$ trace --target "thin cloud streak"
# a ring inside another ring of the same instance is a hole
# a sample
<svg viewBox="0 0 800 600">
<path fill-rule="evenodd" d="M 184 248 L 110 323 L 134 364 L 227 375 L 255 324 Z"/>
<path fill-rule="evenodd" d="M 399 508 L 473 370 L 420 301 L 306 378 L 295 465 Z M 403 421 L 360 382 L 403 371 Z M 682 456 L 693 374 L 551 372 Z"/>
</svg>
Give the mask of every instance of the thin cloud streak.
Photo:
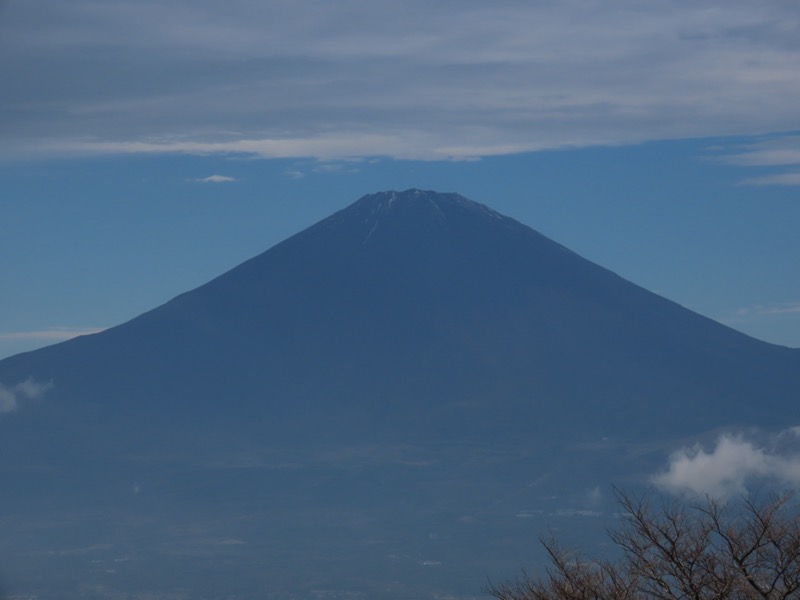
<svg viewBox="0 0 800 600">
<path fill-rule="evenodd" d="M 754 143 L 734 148 L 730 154 L 722 156 L 720 160 L 724 163 L 738 166 L 757 167 L 767 167 L 800 165 L 800 136 L 794 135 L 785 135 L 758 141 Z"/>
<path fill-rule="evenodd" d="M 84 335 L 88 335 L 102 332 L 105 328 L 85 328 L 81 329 L 59 328 L 32 331 L 12 332 L 0 332 L 0 340 L 31 340 L 54 341 L 63 341 Z"/>
<path fill-rule="evenodd" d="M 759 305 L 748 307 L 743 307 L 736 310 L 734 314 L 722 321 L 730 323 L 740 319 L 752 316 L 779 316 L 796 314 L 800 314 L 800 302 L 788 302 L 772 305 Z"/>
<path fill-rule="evenodd" d="M 728 148 L 723 147 L 714 149 L 721 153 L 715 160 L 720 163 L 740 167 L 759 169 L 782 167 L 797 167 L 800 163 L 800 137 L 794 133 L 789 133 L 784 135 L 775 135 L 747 144 L 734 145 Z M 794 170 L 786 170 L 782 172 L 773 172 L 763 175 L 745 178 L 739 181 L 739 185 L 752 186 L 800 186 L 800 171 Z"/>
<path fill-rule="evenodd" d="M 14 148 L 0 158 L 127 153 L 247 154 L 251 156 L 336 159 L 379 155 L 403 159 L 452 160 L 547 149 L 636 143 L 656 139 L 766 133 L 800 128 L 800 50 L 796 9 L 783 1 L 708 0 L 694 4 L 670 0 L 655 5 L 623 0 L 594 5 L 571 0 L 556 3 L 476 2 L 429 4 L 420 0 L 330 3 L 319 0 L 253 2 L 249 0 L 155 2 L 33 0 L 9 5 L 0 26 L 5 59 L 0 74 L 7 83 L 0 92 L 2 147 Z"/>
<path fill-rule="evenodd" d="M 235 182 L 238 180 L 229 176 L 215 174 L 204 178 L 190 179 L 189 182 L 202 183 L 209 183 L 214 184 Z"/>
<path fill-rule="evenodd" d="M 778 186 L 800 186 L 800 172 L 792 172 L 790 173 L 782 173 L 763 176 L 744 179 L 740 183 L 740 185 L 760 186 L 780 185 Z"/>
<path fill-rule="evenodd" d="M 783 305 L 768 307 L 757 307 L 759 314 L 765 314 L 769 315 L 774 314 L 787 314 L 800 313 L 800 303 L 788 303 Z"/>
</svg>

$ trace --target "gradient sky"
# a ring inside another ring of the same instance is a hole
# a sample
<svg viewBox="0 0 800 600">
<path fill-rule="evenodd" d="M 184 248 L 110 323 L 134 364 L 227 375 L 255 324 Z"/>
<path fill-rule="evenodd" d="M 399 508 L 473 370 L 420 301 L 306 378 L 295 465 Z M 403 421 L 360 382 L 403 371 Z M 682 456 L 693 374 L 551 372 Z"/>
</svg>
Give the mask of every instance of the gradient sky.
<svg viewBox="0 0 800 600">
<path fill-rule="evenodd" d="M 457 192 L 515 218 L 628 279 L 696 311 L 765 340 L 800 348 L 800 5 L 794 0 L 658 0 L 458 1 L 252 0 L 0 0 L 0 342 L 0 357 L 120 323 L 206 281 L 369 192 L 413 187 Z"/>
</svg>

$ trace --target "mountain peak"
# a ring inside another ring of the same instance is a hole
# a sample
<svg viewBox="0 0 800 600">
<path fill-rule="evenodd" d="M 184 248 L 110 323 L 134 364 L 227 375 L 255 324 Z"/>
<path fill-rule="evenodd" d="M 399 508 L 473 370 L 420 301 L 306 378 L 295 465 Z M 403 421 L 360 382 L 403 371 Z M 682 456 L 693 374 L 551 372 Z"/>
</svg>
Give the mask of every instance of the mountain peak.
<svg viewBox="0 0 800 600">
<path fill-rule="evenodd" d="M 531 230 L 512 219 L 504 216 L 484 205 L 469 199 L 457 193 L 448 193 L 413 188 L 403 191 L 389 190 L 366 195 L 319 224 L 338 226 L 342 225 L 349 226 L 358 222 L 364 229 L 364 233 L 359 234 L 362 244 L 372 243 L 377 232 L 385 233 L 392 230 L 419 233 L 424 230 L 441 234 L 451 231 L 456 222 L 471 222 L 475 225 L 480 222 L 490 221 L 508 228 Z"/>
<path fill-rule="evenodd" d="M 411 208 L 432 207 L 438 210 L 440 216 L 445 217 L 441 210 L 446 207 L 480 212 L 502 220 L 503 216 L 484 205 L 469 199 L 457 193 L 445 193 L 429 190 L 412 188 L 404 191 L 397 191 L 391 190 L 365 195 L 350 206 L 347 210 L 369 210 L 373 212 L 386 212 L 397 209 L 404 210 Z"/>
</svg>

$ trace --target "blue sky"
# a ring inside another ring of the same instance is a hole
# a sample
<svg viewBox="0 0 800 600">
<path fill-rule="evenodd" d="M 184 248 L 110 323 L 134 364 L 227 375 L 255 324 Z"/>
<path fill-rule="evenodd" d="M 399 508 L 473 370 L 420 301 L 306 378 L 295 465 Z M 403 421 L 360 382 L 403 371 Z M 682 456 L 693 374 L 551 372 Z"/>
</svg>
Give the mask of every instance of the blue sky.
<svg viewBox="0 0 800 600">
<path fill-rule="evenodd" d="M 0 357 L 123 322 L 202 283 L 369 192 L 413 187 L 459 192 L 523 222 L 620 275 L 703 314 L 765 340 L 800 348 L 800 101 L 800 9 L 789 1 L 621 1 L 482 2 L 296 1 L 0 0 L 0 257 Z"/>
</svg>

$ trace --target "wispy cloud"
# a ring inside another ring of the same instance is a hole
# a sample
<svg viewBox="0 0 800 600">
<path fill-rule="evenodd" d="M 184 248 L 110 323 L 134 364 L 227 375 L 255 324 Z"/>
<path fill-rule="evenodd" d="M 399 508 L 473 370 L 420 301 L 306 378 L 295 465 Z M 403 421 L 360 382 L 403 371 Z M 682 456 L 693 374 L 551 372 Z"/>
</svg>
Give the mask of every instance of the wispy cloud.
<svg viewBox="0 0 800 600">
<path fill-rule="evenodd" d="M 565 509 L 559 509 L 550 514 L 560 517 L 585 517 L 596 518 L 600 517 L 604 514 L 598 511 L 585 509 L 574 509 L 569 508 Z"/>
<path fill-rule="evenodd" d="M 740 323 L 749 319 L 765 317 L 781 317 L 791 315 L 800 315 L 800 302 L 786 302 L 769 305 L 756 305 L 748 307 L 741 307 L 727 314 L 719 320 L 724 323 L 731 324 Z"/>
<path fill-rule="evenodd" d="M 296 179 L 294 180 L 302 179 L 306 177 L 306 173 L 298 169 L 289 169 L 284 172 L 285 176 L 291 179 Z"/>
<path fill-rule="evenodd" d="M 23 402 L 30 400 L 40 400 L 53 386 L 52 382 L 43 383 L 30 378 L 13 386 L 8 386 L 0 383 L 0 414 L 13 412 L 18 410 Z"/>
<path fill-rule="evenodd" d="M 800 323 L 800 301 L 766 304 L 757 304 L 749 306 L 742 306 L 721 311 L 713 317 L 719 322 L 739 330 L 753 337 L 789 347 L 798 347 L 797 339 L 793 334 Z"/>
<path fill-rule="evenodd" d="M 238 180 L 233 177 L 216 174 L 207 177 L 194 179 L 190 179 L 189 181 L 197 183 L 210 183 L 214 184 L 235 182 Z"/>
<path fill-rule="evenodd" d="M 797 446 L 800 429 L 794 427 L 773 437 L 769 445 L 762 444 L 738 434 L 724 434 L 719 437 L 713 449 L 709 451 L 700 445 L 682 449 L 671 455 L 667 469 L 653 477 L 652 481 L 660 488 L 673 493 L 690 493 L 720 497 L 744 493 L 750 484 L 760 481 L 768 481 L 792 488 L 800 488 L 800 451 Z"/>
<path fill-rule="evenodd" d="M 785 303 L 777 305 L 767 306 L 757 306 L 750 309 L 757 314 L 764 315 L 778 315 L 800 313 L 800 302 L 796 302 L 794 303 Z"/>
<path fill-rule="evenodd" d="M 598 485 L 588 491 L 586 495 L 586 501 L 588 505 L 593 506 L 597 506 L 602 502 L 603 498 L 602 490 Z"/>
<path fill-rule="evenodd" d="M 775 137 L 755 142 L 751 144 L 736 146 L 730 149 L 730 152 L 722 156 L 720 160 L 733 165 L 755 167 L 766 167 L 800 165 L 800 136 L 793 135 Z"/>
<path fill-rule="evenodd" d="M 47 329 L 30 331 L 4 332 L 0 332 L 0 340 L 31 340 L 54 341 L 62 341 L 74 338 L 79 336 L 92 334 L 101 332 L 105 328 L 64 328 L 59 327 Z"/>
<path fill-rule="evenodd" d="M 322 175 L 353 174 L 360 173 L 361 169 L 356 165 L 364 161 L 358 159 L 347 160 L 325 161 L 324 162 L 316 161 L 310 164 L 299 165 L 284 171 L 285 176 L 292 179 L 302 179 L 314 174 Z"/>
<path fill-rule="evenodd" d="M 790 172 L 786 173 L 780 173 L 744 179 L 739 183 L 742 185 L 767 186 L 769 185 L 790 186 L 800 186 L 800 172 Z"/>
<path fill-rule="evenodd" d="M 6 58 L 0 66 L 4 86 L 0 104 L 5 158 L 26 154 L 177 152 L 197 154 L 242 153 L 264 157 L 309 157 L 333 159 L 357 156 L 391 156 L 396 158 L 459 159 L 532 150 L 711 135 L 760 134 L 800 123 L 800 74 L 796 8 L 792 3 L 727 0 L 643 2 L 616 0 L 590 5 L 578 0 L 544 3 L 465 0 L 456 4 L 424 2 L 301 0 L 297 2 L 234 0 L 227 2 L 93 0 L 8 2 L 0 27 Z"/>
<path fill-rule="evenodd" d="M 314 173 L 327 174 L 332 174 L 347 173 L 351 174 L 358 173 L 361 171 L 359 167 L 355 166 L 359 161 L 352 161 L 326 162 L 316 165 L 313 169 Z"/>
<path fill-rule="evenodd" d="M 748 144 L 717 148 L 720 153 L 717 158 L 719 162 L 736 166 L 762 170 L 769 169 L 770 173 L 741 179 L 739 185 L 766 186 L 795 186 L 800 185 L 800 171 L 793 170 L 774 172 L 775 168 L 800 166 L 800 136 L 791 134 L 780 136 L 773 136 Z"/>
</svg>

